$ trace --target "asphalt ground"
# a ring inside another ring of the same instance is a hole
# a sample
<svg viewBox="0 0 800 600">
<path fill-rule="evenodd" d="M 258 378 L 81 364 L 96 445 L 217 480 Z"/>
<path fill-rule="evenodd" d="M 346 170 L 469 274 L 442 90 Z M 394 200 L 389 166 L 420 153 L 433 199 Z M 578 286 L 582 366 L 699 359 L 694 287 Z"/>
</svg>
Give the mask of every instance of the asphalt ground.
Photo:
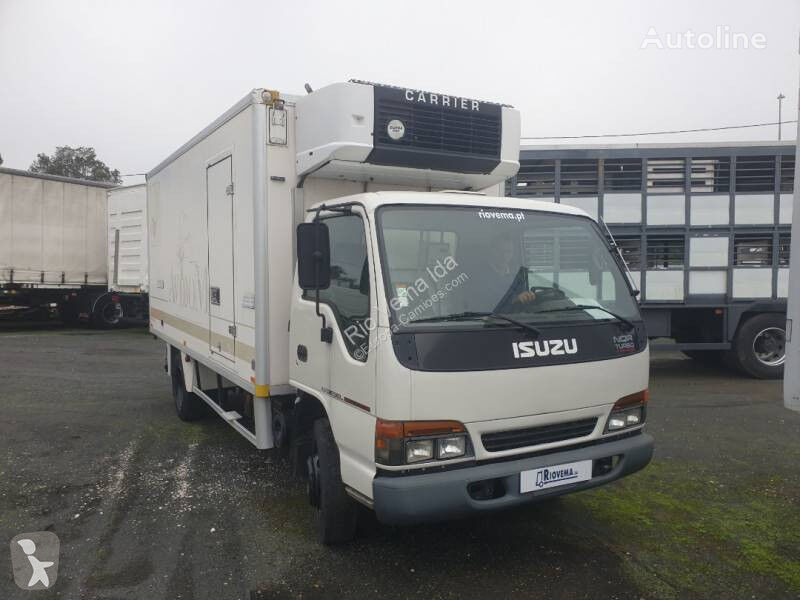
<svg viewBox="0 0 800 600">
<path fill-rule="evenodd" d="M 57 583 L 49 591 L 24 592 L 14 585 L 8 550 L 1 550 L 0 599 L 59 598 L 227 599 L 363 597 L 406 598 L 518 597 L 525 598 L 800 598 L 800 415 L 783 409 L 780 382 L 755 381 L 725 370 L 704 367 L 675 353 L 653 358 L 648 429 L 656 438 L 656 457 L 644 471 L 605 487 L 491 516 L 441 524 L 401 528 L 383 526 L 366 513 L 356 541 L 343 547 L 324 547 L 317 543 L 303 484 L 291 478 L 287 462 L 268 452 L 259 452 L 218 418 L 185 425 L 176 418 L 163 365 L 163 346 L 140 328 L 105 332 L 48 327 L 0 330 L 0 536 L 4 549 L 17 533 L 46 530 L 60 536 L 61 552 Z"/>
</svg>

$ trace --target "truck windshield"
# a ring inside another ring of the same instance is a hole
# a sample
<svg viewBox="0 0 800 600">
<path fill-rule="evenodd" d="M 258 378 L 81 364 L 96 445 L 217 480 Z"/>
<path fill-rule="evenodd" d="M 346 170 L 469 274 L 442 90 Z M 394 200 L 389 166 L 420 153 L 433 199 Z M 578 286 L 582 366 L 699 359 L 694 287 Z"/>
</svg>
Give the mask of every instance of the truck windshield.
<svg viewBox="0 0 800 600">
<path fill-rule="evenodd" d="M 394 324 L 401 327 L 457 328 L 472 321 L 486 327 L 507 327 L 524 324 L 545 324 L 561 322 L 638 321 L 640 316 L 629 285 L 594 222 L 584 217 L 539 211 L 516 211 L 500 208 L 393 205 L 379 209 L 378 218 L 383 271 Z M 514 319 L 491 318 L 487 315 L 505 315 Z"/>
</svg>

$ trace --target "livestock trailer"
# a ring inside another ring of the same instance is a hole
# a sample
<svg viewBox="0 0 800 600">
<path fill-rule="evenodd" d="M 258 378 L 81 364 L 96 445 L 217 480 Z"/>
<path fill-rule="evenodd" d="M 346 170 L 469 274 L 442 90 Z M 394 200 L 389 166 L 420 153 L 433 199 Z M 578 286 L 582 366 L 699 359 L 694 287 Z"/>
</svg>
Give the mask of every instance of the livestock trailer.
<svg viewBox="0 0 800 600">
<path fill-rule="evenodd" d="M 640 291 L 640 301 L 649 336 L 675 340 L 670 346 L 702 361 L 723 360 L 755 377 L 780 378 L 785 360 L 785 325 L 789 272 L 792 211 L 792 192 L 795 170 L 795 142 L 731 142 L 727 143 L 527 146 L 521 149 L 519 173 L 507 183 L 507 195 L 580 207 L 606 223 Z"/>
</svg>

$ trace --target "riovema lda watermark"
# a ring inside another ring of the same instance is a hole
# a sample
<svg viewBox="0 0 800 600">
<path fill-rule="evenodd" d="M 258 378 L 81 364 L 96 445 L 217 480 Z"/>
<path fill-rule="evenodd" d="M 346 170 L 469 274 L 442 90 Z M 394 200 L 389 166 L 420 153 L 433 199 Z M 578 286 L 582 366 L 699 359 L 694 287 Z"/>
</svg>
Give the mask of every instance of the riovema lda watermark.
<svg viewBox="0 0 800 600">
<path fill-rule="evenodd" d="M 680 32 L 660 32 L 652 25 L 648 30 L 640 45 L 640 49 L 715 49 L 728 50 L 751 49 L 766 49 L 767 41 L 766 34 L 759 32 L 751 33 L 736 31 L 732 31 L 730 26 L 724 25 L 717 25 L 713 31 L 706 31 L 698 32 L 690 29 Z"/>
</svg>

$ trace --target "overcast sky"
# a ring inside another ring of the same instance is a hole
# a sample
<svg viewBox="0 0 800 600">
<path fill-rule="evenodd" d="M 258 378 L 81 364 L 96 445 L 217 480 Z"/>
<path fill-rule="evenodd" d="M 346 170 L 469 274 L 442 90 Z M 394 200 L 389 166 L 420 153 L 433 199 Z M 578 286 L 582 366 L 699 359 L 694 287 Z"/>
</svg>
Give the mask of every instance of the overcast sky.
<svg viewBox="0 0 800 600">
<path fill-rule="evenodd" d="M 142 0 L 89 2 L 73 1 L 0 0 L 0 151 L 7 167 L 27 169 L 38 152 L 52 153 L 56 145 L 95 146 L 101 159 L 126 174 L 146 172 L 255 86 L 300 94 L 306 81 L 316 88 L 333 82 L 356 78 L 512 104 L 522 110 L 523 136 L 546 136 L 670 130 L 777 121 L 777 93 L 784 92 L 784 119 L 797 119 L 800 13 L 799 0 L 748 1 L 575 1 L 541 2 L 401 0 L 256 1 L 244 0 L 175 2 Z M 608 142 L 751 140 L 776 140 L 776 127 L 734 131 L 604 140 Z M 732 49 L 735 33 L 747 35 L 749 48 Z M 796 136 L 796 126 L 785 125 L 783 138 Z"/>
</svg>

